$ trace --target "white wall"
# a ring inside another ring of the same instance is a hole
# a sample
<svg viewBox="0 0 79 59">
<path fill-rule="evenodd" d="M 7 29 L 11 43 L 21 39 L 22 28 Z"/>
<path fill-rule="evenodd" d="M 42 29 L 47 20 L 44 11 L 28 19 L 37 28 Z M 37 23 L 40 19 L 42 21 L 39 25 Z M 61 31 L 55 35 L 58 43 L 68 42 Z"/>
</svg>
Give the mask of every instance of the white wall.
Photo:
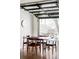
<svg viewBox="0 0 79 59">
<path fill-rule="evenodd" d="M 25 11 L 22 9 L 20 11 L 20 19 L 21 21 L 24 20 L 23 23 L 23 28 L 21 25 L 21 34 L 20 38 L 21 36 L 20 41 L 21 47 L 22 49 L 23 37 L 23 36 L 30 35 L 32 35 L 32 16 L 29 12 Z"/>
<path fill-rule="evenodd" d="M 38 20 L 35 16 L 31 14 L 27 11 L 26 11 L 23 9 L 21 9 L 20 12 L 20 19 L 21 21 L 24 20 L 23 23 L 23 28 L 21 25 L 21 31 L 20 35 L 21 33 L 20 38 L 20 44 L 22 45 L 20 45 L 22 49 L 23 43 L 23 36 L 29 35 L 34 36 L 38 36 Z"/>
<path fill-rule="evenodd" d="M 33 21 L 32 26 L 33 31 L 32 29 L 33 33 L 33 36 L 38 36 L 38 29 L 39 31 L 38 26 L 39 22 L 38 21 L 38 17 L 37 19 L 34 15 L 32 21 Z"/>
</svg>

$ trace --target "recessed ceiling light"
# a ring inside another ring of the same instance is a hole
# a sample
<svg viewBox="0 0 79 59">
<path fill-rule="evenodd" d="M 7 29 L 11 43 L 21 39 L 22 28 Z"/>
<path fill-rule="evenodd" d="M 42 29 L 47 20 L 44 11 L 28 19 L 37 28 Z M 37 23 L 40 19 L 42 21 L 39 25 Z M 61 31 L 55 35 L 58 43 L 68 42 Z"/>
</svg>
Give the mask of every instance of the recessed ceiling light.
<svg viewBox="0 0 79 59">
<path fill-rule="evenodd" d="M 29 6 L 27 7 L 23 7 L 26 9 L 31 9 L 38 8 L 40 7 L 34 6 Z"/>
<path fill-rule="evenodd" d="M 40 15 L 37 17 L 48 17 L 48 15 Z"/>
<path fill-rule="evenodd" d="M 40 6 L 43 8 L 44 7 L 49 7 L 58 6 L 55 4 L 45 4 Z"/>
<path fill-rule="evenodd" d="M 46 8 L 42 10 L 52 10 L 59 9 L 57 7 L 55 8 Z"/>
</svg>

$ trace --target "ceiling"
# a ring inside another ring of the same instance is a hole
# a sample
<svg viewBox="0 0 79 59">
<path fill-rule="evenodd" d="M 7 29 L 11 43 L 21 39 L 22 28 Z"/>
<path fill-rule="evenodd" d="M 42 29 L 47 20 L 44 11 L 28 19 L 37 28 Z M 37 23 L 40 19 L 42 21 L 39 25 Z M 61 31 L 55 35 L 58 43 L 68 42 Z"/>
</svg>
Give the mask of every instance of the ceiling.
<svg viewBox="0 0 79 59">
<path fill-rule="evenodd" d="M 33 2 L 40 1 L 44 1 L 42 0 L 20 0 L 20 3 L 26 3 Z"/>
<path fill-rule="evenodd" d="M 59 18 L 59 4 L 58 0 L 48 0 L 50 1 L 45 1 L 33 2 L 25 3 L 21 3 L 21 5 L 20 5 L 22 9 L 23 9 L 31 13 L 37 17 L 37 18 L 41 19 L 54 18 Z"/>
<path fill-rule="evenodd" d="M 26 3 L 33 2 L 44 1 L 50 1 L 48 0 L 20 0 L 20 3 Z M 53 1 L 54 1 L 55 0 L 53 0 Z"/>
</svg>

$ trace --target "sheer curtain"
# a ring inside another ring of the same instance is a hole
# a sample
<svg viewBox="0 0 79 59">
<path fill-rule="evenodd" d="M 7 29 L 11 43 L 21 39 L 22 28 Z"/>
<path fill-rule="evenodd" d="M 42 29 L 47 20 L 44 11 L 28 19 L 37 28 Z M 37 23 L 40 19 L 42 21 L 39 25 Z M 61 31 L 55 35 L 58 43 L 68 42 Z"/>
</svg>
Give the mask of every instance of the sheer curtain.
<svg viewBox="0 0 79 59">
<path fill-rule="evenodd" d="M 53 36 L 58 34 L 58 28 L 57 24 L 58 26 L 57 21 L 56 19 L 40 19 L 39 31 L 39 35 L 46 36 L 50 36 L 48 35 Z"/>
</svg>

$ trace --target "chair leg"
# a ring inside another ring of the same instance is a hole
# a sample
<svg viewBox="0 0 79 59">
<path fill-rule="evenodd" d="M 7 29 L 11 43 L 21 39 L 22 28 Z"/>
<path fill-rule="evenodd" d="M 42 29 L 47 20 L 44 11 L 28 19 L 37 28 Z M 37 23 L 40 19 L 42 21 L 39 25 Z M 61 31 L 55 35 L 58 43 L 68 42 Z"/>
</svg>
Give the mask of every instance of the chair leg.
<svg viewBox="0 0 79 59">
<path fill-rule="evenodd" d="M 27 44 L 27 46 L 27 52 L 28 54 L 28 50 L 29 48 Z"/>
</svg>

